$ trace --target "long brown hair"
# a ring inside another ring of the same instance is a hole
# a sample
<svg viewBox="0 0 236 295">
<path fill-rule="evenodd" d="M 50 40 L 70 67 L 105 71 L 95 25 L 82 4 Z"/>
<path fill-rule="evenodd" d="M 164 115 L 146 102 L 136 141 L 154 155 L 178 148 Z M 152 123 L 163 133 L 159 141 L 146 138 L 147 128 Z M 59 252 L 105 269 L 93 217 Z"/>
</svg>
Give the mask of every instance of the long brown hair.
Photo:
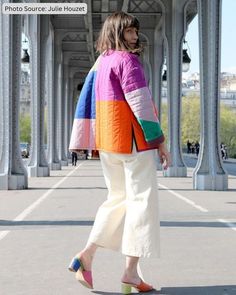
<svg viewBox="0 0 236 295">
<path fill-rule="evenodd" d="M 108 16 L 104 23 L 100 32 L 99 37 L 96 43 L 96 48 L 98 52 L 103 53 L 109 49 L 118 50 L 126 50 L 135 53 L 139 54 L 142 50 L 142 46 L 140 46 L 138 39 L 135 49 L 130 48 L 125 41 L 124 36 L 124 31 L 126 28 L 133 27 L 139 30 L 139 22 L 137 18 L 131 15 L 121 11 L 122 12 L 114 12 L 112 15 Z"/>
</svg>

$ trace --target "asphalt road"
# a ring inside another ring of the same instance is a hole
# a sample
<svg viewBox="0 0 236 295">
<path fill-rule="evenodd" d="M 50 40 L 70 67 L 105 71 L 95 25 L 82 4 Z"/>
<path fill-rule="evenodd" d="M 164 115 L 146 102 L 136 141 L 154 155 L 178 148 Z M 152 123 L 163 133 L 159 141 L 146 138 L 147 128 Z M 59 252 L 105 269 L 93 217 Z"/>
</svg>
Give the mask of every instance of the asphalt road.
<svg viewBox="0 0 236 295">
<path fill-rule="evenodd" d="M 29 190 L 15 191 L 0 191 L 0 295 L 84 295 L 91 294 L 120 295 L 120 279 L 124 266 L 124 257 L 119 253 L 99 248 L 94 260 L 93 273 L 95 289 L 91 291 L 81 286 L 67 269 L 68 264 L 73 256 L 85 245 L 98 207 L 106 198 L 107 193 L 99 161 L 84 161 L 76 168 L 68 166 L 59 171 L 51 171 L 51 176 L 42 178 L 29 178 Z M 236 290 L 236 176 L 229 177 L 229 190 L 224 192 L 206 191 L 196 191 L 192 189 L 192 179 L 189 173 L 187 178 L 170 178 L 162 176 L 162 172 L 158 170 L 161 229 L 161 258 L 141 259 L 141 268 L 144 278 L 158 289 L 148 294 L 173 295 L 236 295 Z"/>
</svg>

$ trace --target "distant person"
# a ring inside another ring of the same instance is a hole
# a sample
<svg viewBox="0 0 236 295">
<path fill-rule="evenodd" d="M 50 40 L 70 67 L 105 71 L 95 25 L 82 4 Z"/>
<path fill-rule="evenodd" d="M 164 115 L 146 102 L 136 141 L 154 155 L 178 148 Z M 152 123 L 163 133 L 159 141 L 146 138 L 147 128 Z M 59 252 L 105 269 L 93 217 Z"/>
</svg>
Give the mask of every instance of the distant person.
<svg viewBox="0 0 236 295">
<path fill-rule="evenodd" d="M 191 153 L 191 144 L 189 140 L 187 142 L 187 153 Z"/>
<path fill-rule="evenodd" d="M 72 166 L 76 166 L 78 158 L 77 153 L 76 152 L 72 152 L 71 156 L 72 154 Z"/>
<path fill-rule="evenodd" d="M 195 152 L 195 143 L 193 141 L 191 144 L 191 153 L 194 154 Z"/>
<path fill-rule="evenodd" d="M 195 146 L 195 150 L 197 157 L 199 154 L 200 145 L 198 141 L 196 141 Z"/>
<path fill-rule="evenodd" d="M 228 158 L 227 151 L 227 146 L 223 143 L 221 143 L 220 148 L 222 159 L 225 160 Z"/>
<path fill-rule="evenodd" d="M 224 157 L 224 152 L 223 143 L 220 144 L 220 151 L 222 160 Z"/>
<path fill-rule="evenodd" d="M 225 160 L 228 159 L 228 152 L 227 149 L 228 151 L 227 145 L 224 145 L 225 155 Z"/>
</svg>

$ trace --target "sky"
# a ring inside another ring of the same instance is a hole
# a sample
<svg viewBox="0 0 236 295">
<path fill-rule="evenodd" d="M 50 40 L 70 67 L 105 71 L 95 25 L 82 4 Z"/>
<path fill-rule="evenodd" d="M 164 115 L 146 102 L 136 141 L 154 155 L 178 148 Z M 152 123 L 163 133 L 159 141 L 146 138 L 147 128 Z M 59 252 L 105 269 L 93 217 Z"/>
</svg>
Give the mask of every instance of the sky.
<svg viewBox="0 0 236 295">
<path fill-rule="evenodd" d="M 236 0 L 222 0 L 222 16 L 221 39 L 221 72 L 227 72 L 236 73 L 236 32 L 235 34 L 236 26 L 236 19 L 235 15 L 236 9 Z M 189 73 L 199 72 L 199 48 L 198 41 L 199 43 L 198 32 L 198 17 L 195 17 L 191 24 L 189 26 L 186 36 L 186 40 L 190 49 L 191 61 Z"/>
</svg>

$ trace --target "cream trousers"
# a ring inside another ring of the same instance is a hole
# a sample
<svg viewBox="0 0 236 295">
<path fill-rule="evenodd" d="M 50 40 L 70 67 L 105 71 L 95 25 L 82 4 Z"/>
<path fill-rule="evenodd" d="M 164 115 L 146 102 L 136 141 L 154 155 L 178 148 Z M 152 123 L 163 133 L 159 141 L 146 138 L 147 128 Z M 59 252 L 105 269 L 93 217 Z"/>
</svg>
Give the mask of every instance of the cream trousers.
<svg viewBox="0 0 236 295">
<path fill-rule="evenodd" d="M 121 251 L 124 255 L 140 257 L 159 257 L 160 231 L 158 197 L 156 171 L 156 150 L 137 152 L 135 147 L 132 154 L 117 154 L 100 151 L 100 158 L 103 170 L 105 180 L 108 190 L 108 198 L 99 208 L 95 220 L 88 242 L 97 244 L 98 246 Z"/>
</svg>

